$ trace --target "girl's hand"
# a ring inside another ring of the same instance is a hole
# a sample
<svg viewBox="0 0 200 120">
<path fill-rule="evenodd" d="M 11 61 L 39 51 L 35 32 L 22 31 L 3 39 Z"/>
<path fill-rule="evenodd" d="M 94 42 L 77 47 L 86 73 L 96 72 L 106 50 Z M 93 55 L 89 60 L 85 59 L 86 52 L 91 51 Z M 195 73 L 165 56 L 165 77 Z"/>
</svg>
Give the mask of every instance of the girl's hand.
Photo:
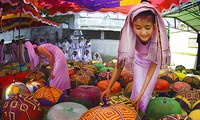
<svg viewBox="0 0 200 120">
<path fill-rule="evenodd" d="M 132 101 L 132 107 L 134 107 L 135 111 L 138 112 L 139 105 L 139 101 Z"/>
<path fill-rule="evenodd" d="M 139 105 L 141 98 L 142 97 L 138 97 L 133 101 L 132 100 L 132 105 L 135 109 L 137 113 L 138 111 Z"/>
<path fill-rule="evenodd" d="M 55 76 L 54 77 L 53 72 L 54 71 L 50 70 L 50 77 L 52 80 Z"/>
<path fill-rule="evenodd" d="M 105 97 L 107 100 L 110 96 L 111 92 L 111 90 L 107 88 L 106 90 L 101 93 L 101 103 L 102 101 L 103 103 L 102 99 Z"/>
</svg>

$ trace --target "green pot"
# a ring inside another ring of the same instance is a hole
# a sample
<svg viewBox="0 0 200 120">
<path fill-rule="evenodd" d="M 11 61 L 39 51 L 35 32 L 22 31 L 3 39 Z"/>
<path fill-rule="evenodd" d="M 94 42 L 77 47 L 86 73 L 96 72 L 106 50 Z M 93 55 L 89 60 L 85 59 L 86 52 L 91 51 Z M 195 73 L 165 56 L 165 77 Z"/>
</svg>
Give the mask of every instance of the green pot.
<svg viewBox="0 0 200 120">
<path fill-rule="evenodd" d="M 165 97 L 156 97 L 158 98 L 154 98 L 150 100 L 148 105 L 147 108 L 146 113 L 148 117 L 152 120 L 158 120 L 162 117 L 166 115 L 175 114 L 180 114 L 182 113 L 180 104 L 175 100 L 171 98 Z"/>
<path fill-rule="evenodd" d="M 111 67 L 102 67 L 99 71 L 100 73 L 105 71 L 109 71 L 107 70 L 112 71 L 115 69 Z"/>
<path fill-rule="evenodd" d="M 105 67 L 105 65 L 101 64 L 93 64 L 96 68 L 98 71 L 103 67 Z"/>
</svg>

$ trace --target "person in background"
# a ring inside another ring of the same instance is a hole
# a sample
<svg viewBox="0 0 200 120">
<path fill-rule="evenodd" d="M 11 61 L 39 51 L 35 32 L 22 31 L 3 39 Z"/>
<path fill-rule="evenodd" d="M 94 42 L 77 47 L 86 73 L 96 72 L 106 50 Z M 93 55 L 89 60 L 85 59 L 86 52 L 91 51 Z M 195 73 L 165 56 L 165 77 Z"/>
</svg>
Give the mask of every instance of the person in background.
<svg viewBox="0 0 200 120">
<path fill-rule="evenodd" d="M 79 37 L 78 42 L 76 46 L 79 58 L 82 58 L 84 54 L 84 45 L 83 38 L 81 37 Z"/>
<path fill-rule="evenodd" d="M 0 46 L 0 63 L 1 63 L 5 64 L 6 62 L 5 54 L 6 50 L 6 45 L 4 44 L 5 40 L 3 39 L 1 39 Z"/>
<path fill-rule="evenodd" d="M 24 47 L 25 41 L 23 37 L 22 39 L 18 40 L 16 40 L 17 46 L 16 52 L 19 60 L 22 64 L 23 63 L 25 62 L 25 45 Z"/>
<path fill-rule="evenodd" d="M 72 58 L 70 58 L 68 50 L 66 50 L 64 54 L 65 54 L 65 56 L 66 60 L 70 60 Z"/>
<path fill-rule="evenodd" d="M 13 39 L 11 43 L 11 47 L 10 51 L 11 55 L 10 53 L 11 62 L 17 62 L 18 60 L 17 47 L 18 49 L 16 41 Z"/>
<path fill-rule="evenodd" d="M 29 57 L 30 63 L 30 69 L 33 70 L 39 65 L 40 61 L 40 56 L 42 55 L 48 58 L 50 67 L 50 77 L 49 75 L 50 82 L 49 80 L 50 86 L 53 86 L 65 92 L 71 88 L 70 78 L 69 77 L 68 68 L 65 56 L 63 52 L 58 47 L 54 45 L 49 43 L 43 44 L 38 46 L 34 44 L 35 45 L 30 44 L 32 43 L 28 41 L 25 44 L 25 46 L 27 49 Z"/>
<path fill-rule="evenodd" d="M 89 50 L 89 53 L 92 53 L 92 43 L 90 42 L 90 38 L 87 38 L 85 43 L 85 50 Z M 91 55 L 91 54 L 90 54 Z M 92 57 L 92 56 L 91 56 Z"/>
<path fill-rule="evenodd" d="M 63 42 L 62 43 L 62 48 L 64 52 L 65 54 L 67 49 L 68 43 L 67 38 L 64 38 Z"/>
<path fill-rule="evenodd" d="M 93 60 L 95 61 L 99 61 L 101 65 L 103 62 L 103 61 L 101 57 L 100 53 L 96 52 L 93 54 Z"/>
<path fill-rule="evenodd" d="M 146 2 L 142 2 L 141 4 L 137 4 L 130 10 L 128 14 L 124 25 L 121 31 L 121 35 L 119 44 L 118 53 L 117 63 L 115 68 L 109 85 L 106 90 L 101 93 L 101 98 L 105 97 L 108 98 L 111 93 L 111 89 L 113 85 L 119 76 L 121 72 L 124 67 L 128 70 L 134 72 L 134 78 L 132 92 L 130 98 L 134 107 L 135 107 L 136 111 L 140 110 L 145 113 L 148 104 L 155 86 L 160 68 L 170 65 L 170 49 L 165 25 L 161 15 L 150 3 Z"/>
<path fill-rule="evenodd" d="M 82 61 L 83 60 L 87 63 L 91 61 L 92 59 L 91 55 L 89 51 L 90 50 L 85 50 L 84 56 L 82 57 Z"/>
<path fill-rule="evenodd" d="M 43 37 L 39 37 L 38 40 L 38 45 L 41 45 L 47 43 L 47 40 Z"/>
<path fill-rule="evenodd" d="M 68 42 L 66 46 L 66 51 L 67 49 L 70 57 L 72 56 L 74 50 L 76 50 L 76 46 L 72 39 L 70 39 L 66 41 L 68 41 Z"/>
<path fill-rule="evenodd" d="M 71 57 L 71 60 L 77 61 L 81 60 L 78 55 L 77 51 L 73 51 L 73 53 Z"/>
<path fill-rule="evenodd" d="M 62 44 L 60 43 L 62 43 L 59 38 L 57 38 L 55 44 L 58 48 L 62 48 Z"/>
<path fill-rule="evenodd" d="M 30 42 L 33 44 L 38 44 L 36 37 L 35 39 L 32 39 L 34 40 Z"/>
</svg>

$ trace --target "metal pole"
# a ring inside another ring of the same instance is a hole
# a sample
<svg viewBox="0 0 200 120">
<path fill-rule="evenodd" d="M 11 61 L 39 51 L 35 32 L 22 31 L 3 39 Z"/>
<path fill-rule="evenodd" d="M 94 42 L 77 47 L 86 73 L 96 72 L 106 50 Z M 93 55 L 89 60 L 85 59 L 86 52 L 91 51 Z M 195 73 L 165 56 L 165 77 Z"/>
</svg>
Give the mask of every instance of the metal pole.
<svg viewBox="0 0 200 120">
<path fill-rule="evenodd" d="M 19 63 L 20 71 L 21 73 L 21 56 L 22 52 L 21 45 L 22 47 L 22 42 L 20 38 L 21 34 L 20 36 L 21 32 L 20 30 L 21 28 L 21 24 L 22 10 L 22 2 L 24 1 L 20 0 L 19 1 L 20 14 L 19 23 L 19 33 L 18 37 L 19 35 L 18 41 L 19 39 L 19 57 L 18 55 L 19 59 Z"/>
</svg>

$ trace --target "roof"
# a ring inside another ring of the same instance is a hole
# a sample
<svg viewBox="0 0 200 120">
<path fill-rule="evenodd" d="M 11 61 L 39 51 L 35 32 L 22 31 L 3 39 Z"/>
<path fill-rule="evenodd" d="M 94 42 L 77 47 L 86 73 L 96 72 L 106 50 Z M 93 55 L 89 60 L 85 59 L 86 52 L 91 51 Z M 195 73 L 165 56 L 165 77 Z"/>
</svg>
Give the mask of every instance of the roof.
<svg viewBox="0 0 200 120">
<path fill-rule="evenodd" d="M 182 22 L 189 26 L 190 27 L 195 31 L 198 33 L 200 32 L 200 0 L 195 0 L 194 2 L 190 2 L 180 7 L 175 7 L 170 10 L 171 11 L 165 12 L 161 15 L 165 18 L 173 18 L 177 19 Z"/>
</svg>

